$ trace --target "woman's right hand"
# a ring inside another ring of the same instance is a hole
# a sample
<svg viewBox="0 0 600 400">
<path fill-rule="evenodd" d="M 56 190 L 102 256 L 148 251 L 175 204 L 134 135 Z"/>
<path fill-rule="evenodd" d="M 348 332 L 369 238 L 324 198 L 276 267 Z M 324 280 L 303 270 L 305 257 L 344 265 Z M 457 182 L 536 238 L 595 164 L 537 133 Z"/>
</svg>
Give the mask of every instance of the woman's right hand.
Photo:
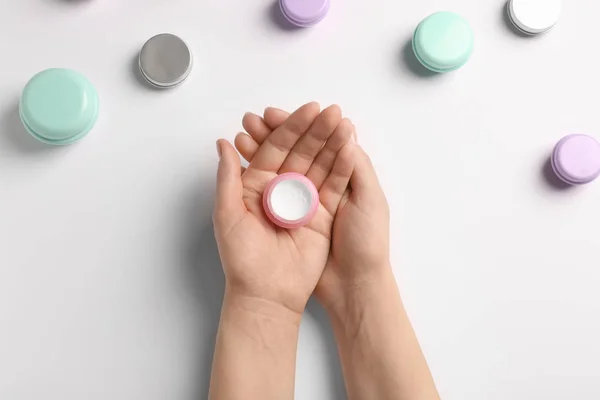
<svg viewBox="0 0 600 400">
<path fill-rule="evenodd" d="M 324 307 L 339 314 L 344 314 L 349 304 L 355 302 L 355 297 L 361 297 L 363 291 L 393 278 L 389 257 L 389 207 L 370 159 L 361 147 L 357 146 L 355 153 L 355 165 L 349 187 L 343 197 L 336 214 L 333 227 L 332 245 L 327 265 L 315 290 L 315 294 Z"/>
</svg>

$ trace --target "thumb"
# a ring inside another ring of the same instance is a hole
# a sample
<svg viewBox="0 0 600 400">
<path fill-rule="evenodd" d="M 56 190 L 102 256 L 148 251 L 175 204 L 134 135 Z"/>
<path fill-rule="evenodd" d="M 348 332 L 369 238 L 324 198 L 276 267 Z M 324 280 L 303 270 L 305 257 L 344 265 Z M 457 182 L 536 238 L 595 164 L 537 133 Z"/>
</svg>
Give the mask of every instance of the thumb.
<svg viewBox="0 0 600 400">
<path fill-rule="evenodd" d="M 352 191 L 351 195 L 360 203 L 365 205 L 375 203 L 383 193 L 371 160 L 361 146 L 356 145 L 355 158 L 355 165 L 353 173 L 350 180 L 350 184 Z"/>
<path fill-rule="evenodd" d="M 220 138 L 217 142 L 217 151 L 219 155 L 215 201 L 213 217 L 215 228 L 225 232 L 229 231 L 244 215 L 246 211 L 242 198 L 243 194 L 243 186 L 241 178 L 241 165 L 238 153 L 228 141 Z"/>
</svg>

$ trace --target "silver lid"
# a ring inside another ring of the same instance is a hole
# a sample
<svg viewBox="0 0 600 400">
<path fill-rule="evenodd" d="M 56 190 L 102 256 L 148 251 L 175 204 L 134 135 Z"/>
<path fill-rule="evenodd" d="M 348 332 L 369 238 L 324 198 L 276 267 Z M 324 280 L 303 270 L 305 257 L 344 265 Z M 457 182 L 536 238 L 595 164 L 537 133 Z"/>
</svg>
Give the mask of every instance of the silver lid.
<svg viewBox="0 0 600 400">
<path fill-rule="evenodd" d="M 139 68 L 143 77 L 151 84 L 160 88 L 171 88 L 176 86 L 183 82 L 189 75 L 191 71 L 193 63 L 193 58 L 190 49 L 182 39 L 172 34 L 164 33 L 155 36 L 148 40 L 141 49 L 139 56 Z"/>
</svg>

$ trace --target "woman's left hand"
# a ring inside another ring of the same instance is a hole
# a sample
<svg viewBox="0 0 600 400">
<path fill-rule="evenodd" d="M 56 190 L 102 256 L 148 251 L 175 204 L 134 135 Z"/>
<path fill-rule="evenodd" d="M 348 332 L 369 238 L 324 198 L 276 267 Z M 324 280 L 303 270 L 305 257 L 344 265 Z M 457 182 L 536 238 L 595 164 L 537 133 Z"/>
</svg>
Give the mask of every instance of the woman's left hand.
<svg viewBox="0 0 600 400">
<path fill-rule="evenodd" d="M 245 158 L 252 161 L 242 174 L 240 159 L 234 147 L 227 141 L 222 139 L 217 142 L 220 157 L 214 215 L 215 233 L 226 278 L 227 296 L 246 298 L 280 306 L 301 315 L 320 278 L 329 257 L 334 216 L 350 179 L 353 169 L 353 145 L 349 142 L 354 127 L 347 119 L 342 120 L 340 107 L 334 105 L 320 112 L 318 103 L 308 103 L 290 115 L 276 109 L 266 109 L 274 120 L 285 114 L 285 120 L 273 131 L 258 115 L 248 114 L 243 118 L 243 126 L 253 137 L 243 133 L 236 136 L 236 146 Z M 278 174 L 294 171 L 310 178 L 319 191 L 320 201 L 317 213 L 309 224 L 299 229 L 288 230 L 275 227 L 265 215 L 262 204 L 262 197 L 265 186 Z"/>
</svg>

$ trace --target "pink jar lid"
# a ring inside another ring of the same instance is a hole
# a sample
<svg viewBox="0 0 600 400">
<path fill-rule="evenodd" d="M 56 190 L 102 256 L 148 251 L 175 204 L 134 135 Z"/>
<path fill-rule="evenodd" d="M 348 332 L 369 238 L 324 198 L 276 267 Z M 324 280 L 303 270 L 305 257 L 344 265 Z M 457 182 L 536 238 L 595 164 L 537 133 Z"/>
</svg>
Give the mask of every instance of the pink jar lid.
<svg viewBox="0 0 600 400">
<path fill-rule="evenodd" d="M 266 214 L 270 221 L 280 227 L 288 229 L 294 229 L 299 228 L 309 223 L 318 210 L 319 200 L 318 190 L 310 180 L 303 175 L 296 173 L 285 173 L 279 175 L 268 183 L 263 194 L 263 206 Z"/>
</svg>

